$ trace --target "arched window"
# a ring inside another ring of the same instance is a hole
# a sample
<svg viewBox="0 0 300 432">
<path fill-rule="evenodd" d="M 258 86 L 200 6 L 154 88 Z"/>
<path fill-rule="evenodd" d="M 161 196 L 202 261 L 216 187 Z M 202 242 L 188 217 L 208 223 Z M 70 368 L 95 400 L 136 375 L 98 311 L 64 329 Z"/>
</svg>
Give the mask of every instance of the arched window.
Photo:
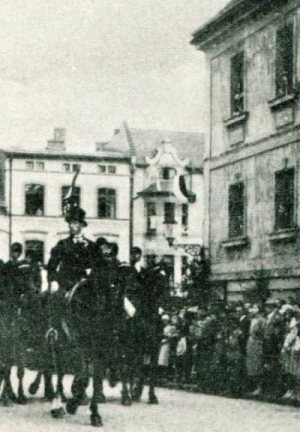
<svg viewBox="0 0 300 432">
<path fill-rule="evenodd" d="M 104 219 L 112 219 L 116 218 L 116 192 L 114 189 L 106 188 L 100 188 L 102 189 L 98 189 L 98 217 Z"/>
<path fill-rule="evenodd" d="M 29 241 L 25 241 L 25 257 L 27 257 L 30 255 L 34 262 L 40 262 L 44 263 L 44 242 L 39 240 L 27 240 Z"/>
<path fill-rule="evenodd" d="M 25 214 L 27 215 L 36 216 L 40 216 L 44 215 L 44 187 L 43 185 L 35 184 L 29 184 L 25 185 Z"/>
</svg>

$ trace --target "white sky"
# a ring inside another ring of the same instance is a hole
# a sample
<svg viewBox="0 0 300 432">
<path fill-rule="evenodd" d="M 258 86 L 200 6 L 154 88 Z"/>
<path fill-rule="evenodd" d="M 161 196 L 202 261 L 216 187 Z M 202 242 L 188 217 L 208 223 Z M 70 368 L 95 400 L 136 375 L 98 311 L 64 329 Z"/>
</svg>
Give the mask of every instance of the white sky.
<svg viewBox="0 0 300 432">
<path fill-rule="evenodd" d="M 0 147 L 23 146 L 43 147 L 52 135 L 53 127 L 65 127 L 67 131 L 67 145 L 69 150 L 75 149 L 94 150 L 94 142 L 108 139 L 123 119 L 128 121 L 129 125 L 144 128 L 192 131 L 204 131 L 206 126 L 208 106 L 206 68 L 203 54 L 190 45 L 191 33 L 222 8 L 229 0 L 12 0 L 1 0 L 0 5 Z"/>
</svg>

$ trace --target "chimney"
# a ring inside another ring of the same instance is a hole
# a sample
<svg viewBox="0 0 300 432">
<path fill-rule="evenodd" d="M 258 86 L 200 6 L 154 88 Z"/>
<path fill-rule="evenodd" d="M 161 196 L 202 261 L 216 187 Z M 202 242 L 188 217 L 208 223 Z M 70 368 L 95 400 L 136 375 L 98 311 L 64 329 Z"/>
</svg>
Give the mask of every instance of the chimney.
<svg viewBox="0 0 300 432">
<path fill-rule="evenodd" d="M 96 142 L 96 152 L 98 152 L 105 151 L 107 146 L 110 143 L 106 142 Z"/>
<path fill-rule="evenodd" d="M 66 132 L 64 128 L 55 128 L 54 131 L 54 135 L 53 139 L 49 140 L 47 145 L 46 150 L 50 152 L 65 152 L 66 149 L 65 144 L 65 132 Z"/>
</svg>

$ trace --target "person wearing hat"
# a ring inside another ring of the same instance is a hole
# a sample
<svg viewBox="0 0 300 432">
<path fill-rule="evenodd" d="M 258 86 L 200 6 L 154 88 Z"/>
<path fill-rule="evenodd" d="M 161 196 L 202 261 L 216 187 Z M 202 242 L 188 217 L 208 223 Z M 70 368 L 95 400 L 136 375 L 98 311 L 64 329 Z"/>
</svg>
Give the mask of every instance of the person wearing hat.
<svg viewBox="0 0 300 432">
<path fill-rule="evenodd" d="M 3 266 L 3 277 L 4 289 L 3 289 L 1 318 L 7 333 L 1 341 L 1 345 L 4 351 L 2 354 L 5 359 L 7 368 L 6 371 L 7 375 L 3 392 L 4 394 L 3 398 L 8 403 L 16 400 L 20 403 L 26 403 L 26 398 L 23 391 L 22 380 L 24 376 L 23 360 L 24 346 L 24 342 L 28 335 L 26 331 L 27 327 L 23 321 L 22 312 L 23 300 L 26 295 L 30 294 L 32 287 L 32 267 L 29 261 L 22 258 L 23 248 L 22 244 L 16 242 L 11 245 L 10 252 L 11 259 Z M 14 394 L 11 385 L 9 376 L 11 367 L 15 361 L 18 366 L 18 377 L 20 381 L 18 392 L 18 399 Z"/>
<path fill-rule="evenodd" d="M 58 242 L 56 246 L 52 248 L 50 258 L 47 266 L 48 272 L 48 279 L 51 285 L 52 291 L 59 287 L 61 290 L 68 291 L 72 289 L 74 285 L 84 278 L 89 274 L 92 267 L 95 253 L 95 244 L 83 235 L 83 228 L 87 226 L 85 218 L 85 211 L 78 207 L 73 207 L 67 214 L 65 219 L 69 226 L 70 233 L 68 237 Z"/>
</svg>

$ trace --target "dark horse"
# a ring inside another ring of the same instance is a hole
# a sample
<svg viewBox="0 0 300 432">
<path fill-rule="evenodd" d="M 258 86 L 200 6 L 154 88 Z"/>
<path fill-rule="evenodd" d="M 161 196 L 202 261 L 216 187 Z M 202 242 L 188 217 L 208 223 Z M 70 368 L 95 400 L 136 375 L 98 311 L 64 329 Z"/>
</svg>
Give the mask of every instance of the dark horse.
<svg viewBox="0 0 300 432">
<path fill-rule="evenodd" d="M 126 369 L 126 354 L 125 345 L 127 320 L 123 308 L 122 286 L 116 284 L 106 284 L 104 280 L 99 278 L 105 273 L 101 267 L 89 280 L 84 280 L 77 284 L 67 295 L 68 309 L 66 315 L 67 322 L 76 345 L 85 359 L 85 364 L 91 362 L 93 374 L 93 393 L 90 406 L 91 416 L 91 425 L 96 426 L 102 426 L 102 420 L 98 410 L 98 404 L 103 402 L 103 389 L 102 385 L 105 367 L 112 358 L 118 357 L 118 362 L 123 362 L 124 366 L 121 370 L 121 377 L 123 384 L 122 400 L 126 406 L 129 401 L 129 395 L 126 383 L 127 378 Z M 67 401 L 66 408 L 68 413 L 75 414 L 85 391 L 87 374 L 86 368 L 82 368 L 77 374 L 76 384 L 73 389 L 73 397 Z M 116 293 L 112 299 L 112 292 Z"/>
</svg>

